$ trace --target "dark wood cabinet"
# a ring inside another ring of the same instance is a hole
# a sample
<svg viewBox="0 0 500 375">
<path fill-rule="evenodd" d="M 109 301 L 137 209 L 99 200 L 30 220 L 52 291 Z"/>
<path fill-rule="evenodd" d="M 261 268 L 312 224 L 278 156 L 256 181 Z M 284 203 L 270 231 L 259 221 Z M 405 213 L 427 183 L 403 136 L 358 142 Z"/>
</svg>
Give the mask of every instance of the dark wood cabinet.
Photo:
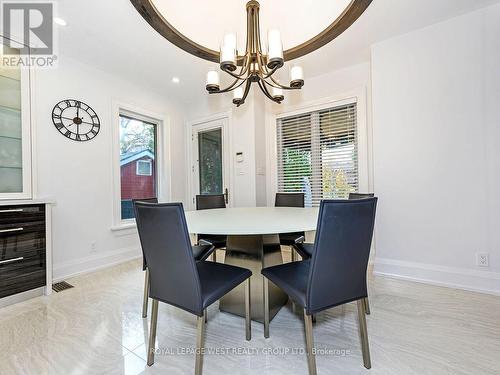
<svg viewBox="0 0 500 375">
<path fill-rule="evenodd" d="M 0 298 L 41 287 L 46 286 L 46 225 L 45 204 L 38 205 L 0 206 Z"/>
</svg>

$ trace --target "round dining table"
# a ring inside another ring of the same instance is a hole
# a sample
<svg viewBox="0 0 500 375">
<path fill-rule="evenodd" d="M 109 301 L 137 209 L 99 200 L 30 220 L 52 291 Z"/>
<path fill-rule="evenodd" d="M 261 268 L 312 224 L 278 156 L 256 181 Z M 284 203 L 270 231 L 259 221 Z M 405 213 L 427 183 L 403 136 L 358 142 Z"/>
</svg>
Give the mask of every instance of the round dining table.
<svg viewBox="0 0 500 375">
<path fill-rule="evenodd" d="M 263 323 L 264 315 L 263 278 L 261 274 L 262 268 L 282 264 L 283 260 L 279 238 L 279 234 L 302 232 L 306 232 L 306 239 L 311 240 L 316 229 L 319 208 L 265 207 L 252 207 L 250 208 L 229 208 L 189 211 L 185 212 L 188 229 L 191 234 L 227 235 L 227 242 L 224 263 L 247 268 L 252 271 L 251 284 L 251 319 Z M 220 300 L 219 310 L 245 317 L 244 298 L 244 288 L 237 287 Z M 287 295 L 270 282 L 269 289 L 270 320 L 275 316 L 288 299 Z"/>
</svg>

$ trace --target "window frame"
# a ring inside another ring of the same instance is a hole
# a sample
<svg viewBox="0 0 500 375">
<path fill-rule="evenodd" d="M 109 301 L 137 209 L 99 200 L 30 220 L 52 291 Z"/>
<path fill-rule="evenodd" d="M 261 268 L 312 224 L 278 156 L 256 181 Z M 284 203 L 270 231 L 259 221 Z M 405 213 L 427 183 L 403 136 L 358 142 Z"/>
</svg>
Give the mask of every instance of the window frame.
<svg viewBox="0 0 500 375">
<path fill-rule="evenodd" d="M 287 106 L 284 111 L 276 113 L 268 117 L 268 121 L 266 125 L 266 139 L 267 163 L 266 167 L 269 172 L 267 175 L 267 202 L 268 206 L 273 206 L 276 192 L 278 192 L 278 153 L 277 130 L 277 120 L 283 118 L 329 109 L 353 103 L 357 103 L 357 109 L 356 113 L 357 119 L 358 176 L 358 190 L 368 192 L 373 190 L 373 166 L 371 154 L 371 125 L 368 121 L 367 91 L 366 87 L 362 86 L 340 94 L 333 97 L 323 98 L 297 106 Z"/>
<path fill-rule="evenodd" d="M 153 167 L 152 160 L 137 160 L 136 163 L 136 175 L 139 176 L 144 176 L 149 177 L 153 175 Z M 140 173 L 140 169 L 139 165 L 140 163 L 147 164 L 149 167 L 149 172 L 147 173 Z"/>
<path fill-rule="evenodd" d="M 121 179 L 120 156 L 120 116 L 125 116 L 151 123 L 156 125 L 156 148 L 155 152 L 156 184 L 157 196 L 160 201 L 167 201 L 171 200 L 171 161 L 170 152 L 171 148 L 170 135 L 170 125 L 168 116 L 164 114 L 156 113 L 146 109 L 124 103 L 113 101 L 113 115 L 112 144 L 113 155 L 112 159 L 113 181 L 113 191 L 112 195 L 113 209 L 113 221 L 111 225 L 111 231 L 131 230 L 135 230 L 136 225 L 135 218 L 127 219 L 121 219 Z"/>
</svg>

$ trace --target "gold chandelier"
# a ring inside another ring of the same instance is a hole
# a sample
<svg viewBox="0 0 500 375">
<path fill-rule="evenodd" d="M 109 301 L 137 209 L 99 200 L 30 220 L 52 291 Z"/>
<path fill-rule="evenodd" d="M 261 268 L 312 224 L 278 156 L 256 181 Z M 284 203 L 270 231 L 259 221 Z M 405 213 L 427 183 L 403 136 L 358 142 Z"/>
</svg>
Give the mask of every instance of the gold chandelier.
<svg viewBox="0 0 500 375">
<path fill-rule="evenodd" d="M 238 56 L 236 34 L 226 34 L 221 47 L 220 56 L 220 69 L 232 77 L 234 81 L 227 87 L 221 90 L 219 72 L 215 70 L 209 71 L 207 75 L 206 88 L 210 94 L 223 93 L 233 91 L 233 103 L 239 106 L 243 104 L 248 95 L 252 83 L 256 83 L 267 98 L 277 103 L 281 103 L 284 99 L 283 90 L 293 90 L 302 88 L 304 84 L 303 71 L 300 66 L 292 66 L 290 70 L 290 86 L 282 85 L 273 75 L 284 66 L 283 47 L 279 30 L 269 30 L 268 35 L 267 53 L 263 52 L 260 36 L 259 15 L 259 1 L 251 0 L 246 4 L 247 16 L 247 30 L 246 51 L 244 55 Z"/>
</svg>

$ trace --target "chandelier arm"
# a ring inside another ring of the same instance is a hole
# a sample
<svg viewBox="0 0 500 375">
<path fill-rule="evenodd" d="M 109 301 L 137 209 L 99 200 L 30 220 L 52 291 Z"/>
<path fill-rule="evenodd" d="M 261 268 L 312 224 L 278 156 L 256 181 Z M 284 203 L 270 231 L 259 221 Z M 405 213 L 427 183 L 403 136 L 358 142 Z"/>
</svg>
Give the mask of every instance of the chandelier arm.
<svg viewBox="0 0 500 375">
<path fill-rule="evenodd" d="M 286 90 L 292 90 L 301 89 L 296 87 L 286 86 L 281 84 L 272 76 L 269 77 L 269 79 L 273 82 L 271 83 L 266 81 L 270 86 L 283 89 Z"/>
<path fill-rule="evenodd" d="M 244 93 L 241 99 L 236 102 L 235 101 L 233 98 L 233 103 L 235 103 L 237 107 L 238 107 L 244 103 L 248 95 L 250 89 L 251 83 L 251 81 L 247 79 L 245 82 L 246 82 Z"/>
<path fill-rule="evenodd" d="M 267 79 L 271 77 L 279 68 L 280 67 L 276 66 L 271 69 L 272 70 L 265 69 L 265 73 L 262 78 L 265 79 Z"/>
<path fill-rule="evenodd" d="M 276 99 L 271 95 L 267 89 L 267 87 L 261 82 L 265 82 L 266 81 L 259 80 L 258 83 L 258 85 L 261 90 L 265 95 L 266 97 L 275 102 L 278 104 L 282 102 Z"/>
<path fill-rule="evenodd" d="M 209 92 L 209 94 L 217 94 L 224 93 L 232 91 L 236 89 L 242 85 L 247 81 L 247 79 L 243 80 L 236 79 L 232 84 L 224 89 L 220 90 L 214 91 Z"/>
</svg>

